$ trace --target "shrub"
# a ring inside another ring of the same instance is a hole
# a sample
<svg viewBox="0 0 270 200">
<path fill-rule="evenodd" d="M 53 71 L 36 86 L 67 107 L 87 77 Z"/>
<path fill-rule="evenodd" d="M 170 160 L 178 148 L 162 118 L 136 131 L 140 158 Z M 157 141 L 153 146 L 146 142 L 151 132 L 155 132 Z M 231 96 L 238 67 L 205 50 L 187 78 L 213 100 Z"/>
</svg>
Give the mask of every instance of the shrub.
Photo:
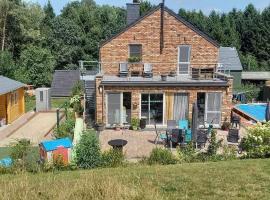
<svg viewBox="0 0 270 200">
<path fill-rule="evenodd" d="M 81 139 L 75 148 L 76 154 L 76 162 L 79 167 L 84 168 L 93 168 L 97 167 L 101 165 L 101 153 L 98 139 L 96 136 L 95 132 L 93 131 L 88 130 L 88 131 L 83 132 Z"/>
<path fill-rule="evenodd" d="M 260 87 L 257 86 L 252 84 L 244 84 L 240 86 L 241 87 L 235 88 L 236 93 L 237 92 L 244 92 L 246 97 L 247 102 L 251 102 L 252 100 L 253 99 L 258 100 L 260 96 L 260 89 L 261 91 Z M 244 103 L 246 102 L 241 102 Z"/>
<path fill-rule="evenodd" d="M 131 126 L 133 130 L 137 130 L 137 129 L 139 126 L 140 120 L 137 118 L 132 118 L 131 121 Z"/>
<path fill-rule="evenodd" d="M 71 96 L 79 95 L 80 97 L 84 92 L 83 85 L 81 81 L 77 81 L 72 88 L 72 95 Z"/>
<path fill-rule="evenodd" d="M 270 122 L 266 122 L 268 123 L 262 124 L 259 123 L 253 127 L 248 129 L 248 135 L 242 141 L 241 146 L 246 152 L 246 156 L 250 158 L 269 158 L 270 156 Z"/>
<path fill-rule="evenodd" d="M 75 126 L 75 119 L 68 117 L 69 118 L 65 120 L 65 121 L 60 124 L 58 128 L 56 127 L 54 130 L 54 137 L 57 138 L 61 138 L 70 137 L 68 138 L 73 139 L 73 130 Z"/>
<path fill-rule="evenodd" d="M 115 149 L 111 149 L 102 153 L 102 166 L 107 167 L 118 167 L 123 165 L 124 163 L 124 155 L 122 151 L 120 150 Z"/>
<path fill-rule="evenodd" d="M 172 153 L 172 152 L 167 149 L 158 148 L 154 148 L 151 153 L 149 158 L 148 159 L 148 164 L 152 165 L 153 164 L 163 164 L 161 165 L 175 164 L 177 163 L 177 159 L 175 157 Z"/>
<path fill-rule="evenodd" d="M 190 142 L 190 144 L 189 142 L 185 148 L 179 148 L 178 151 L 179 158 L 180 162 L 189 162 L 187 163 L 194 162 L 197 158 L 196 159 L 197 154 L 196 156 L 196 151 L 192 142 Z"/>
<path fill-rule="evenodd" d="M 218 140 L 217 142 L 216 136 L 217 132 L 216 130 L 212 130 L 211 132 L 210 143 L 207 150 L 207 154 L 210 156 L 216 155 L 217 153 L 218 148 L 221 147 L 222 140 Z"/>
</svg>

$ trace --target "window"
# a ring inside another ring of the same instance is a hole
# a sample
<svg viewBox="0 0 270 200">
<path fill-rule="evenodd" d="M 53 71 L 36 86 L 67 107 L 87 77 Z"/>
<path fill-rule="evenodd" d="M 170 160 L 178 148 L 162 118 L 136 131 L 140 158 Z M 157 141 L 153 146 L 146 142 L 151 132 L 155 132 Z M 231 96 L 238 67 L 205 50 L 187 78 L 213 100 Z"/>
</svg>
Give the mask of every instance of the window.
<svg viewBox="0 0 270 200">
<path fill-rule="evenodd" d="M 40 102 L 43 102 L 43 97 L 44 99 L 43 95 L 43 91 L 40 91 Z"/>
<path fill-rule="evenodd" d="M 178 52 L 178 73 L 181 74 L 189 74 L 190 62 L 190 55 L 191 47 L 187 45 L 181 45 L 180 47 L 179 45 Z"/>
<path fill-rule="evenodd" d="M 140 61 L 142 57 L 142 45 L 140 44 L 130 44 L 129 47 L 129 56 L 130 58 L 133 57 L 139 58 Z"/>
</svg>

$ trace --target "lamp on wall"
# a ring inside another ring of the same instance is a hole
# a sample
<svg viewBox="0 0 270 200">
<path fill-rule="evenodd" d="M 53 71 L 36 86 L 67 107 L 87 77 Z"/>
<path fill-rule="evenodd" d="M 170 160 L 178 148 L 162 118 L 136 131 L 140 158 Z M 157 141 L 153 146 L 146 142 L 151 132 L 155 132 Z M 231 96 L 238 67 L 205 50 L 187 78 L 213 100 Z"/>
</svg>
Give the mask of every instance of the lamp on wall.
<svg viewBox="0 0 270 200">
<path fill-rule="evenodd" d="M 104 91 L 103 90 L 102 86 L 100 86 L 99 85 L 98 90 L 100 94 Z"/>
</svg>

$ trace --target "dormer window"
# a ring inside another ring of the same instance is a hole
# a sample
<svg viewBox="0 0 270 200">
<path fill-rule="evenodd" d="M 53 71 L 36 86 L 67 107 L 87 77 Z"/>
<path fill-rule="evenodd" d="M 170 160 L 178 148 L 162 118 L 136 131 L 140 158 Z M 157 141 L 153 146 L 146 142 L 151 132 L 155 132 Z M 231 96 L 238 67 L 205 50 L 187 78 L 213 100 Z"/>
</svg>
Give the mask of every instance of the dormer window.
<svg viewBox="0 0 270 200">
<path fill-rule="evenodd" d="M 140 44 L 130 44 L 129 47 L 129 60 L 132 60 L 134 62 L 140 62 L 142 58 L 142 45 Z"/>
<path fill-rule="evenodd" d="M 190 70 L 190 58 L 191 46 L 187 45 L 182 45 L 178 47 L 178 72 L 179 74 L 188 75 Z"/>
</svg>

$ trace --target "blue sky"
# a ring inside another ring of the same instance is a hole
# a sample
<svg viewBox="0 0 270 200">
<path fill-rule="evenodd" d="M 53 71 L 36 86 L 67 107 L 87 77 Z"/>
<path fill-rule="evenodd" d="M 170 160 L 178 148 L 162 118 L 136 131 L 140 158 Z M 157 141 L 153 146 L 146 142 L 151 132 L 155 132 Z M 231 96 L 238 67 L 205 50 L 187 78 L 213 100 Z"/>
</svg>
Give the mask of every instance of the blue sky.
<svg viewBox="0 0 270 200">
<path fill-rule="evenodd" d="M 270 1 L 268 0 L 165 0 L 166 6 L 172 9 L 177 12 L 180 8 L 182 8 L 190 10 L 196 9 L 197 10 L 201 9 L 205 14 L 209 14 L 210 10 L 215 10 L 219 12 L 227 12 L 231 10 L 232 8 L 243 9 L 250 3 L 254 3 L 253 4 L 256 8 L 261 10 L 266 7 L 270 5 Z M 123 7 L 125 7 L 125 4 L 129 2 L 129 3 L 133 1 L 131 0 L 95 0 L 97 4 L 103 5 L 106 4 L 118 6 Z M 61 10 L 67 3 L 73 1 L 71 0 L 51 0 L 51 2 L 53 6 L 56 13 L 56 14 L 60 14 Z M 37 2 L 43 6 L 45 5 L 48 0 L 25 0 L 23 1 Z M 151 3 L 155 4 L 159 4 L 162 0 L 150 0 Z"/>
</svg>

